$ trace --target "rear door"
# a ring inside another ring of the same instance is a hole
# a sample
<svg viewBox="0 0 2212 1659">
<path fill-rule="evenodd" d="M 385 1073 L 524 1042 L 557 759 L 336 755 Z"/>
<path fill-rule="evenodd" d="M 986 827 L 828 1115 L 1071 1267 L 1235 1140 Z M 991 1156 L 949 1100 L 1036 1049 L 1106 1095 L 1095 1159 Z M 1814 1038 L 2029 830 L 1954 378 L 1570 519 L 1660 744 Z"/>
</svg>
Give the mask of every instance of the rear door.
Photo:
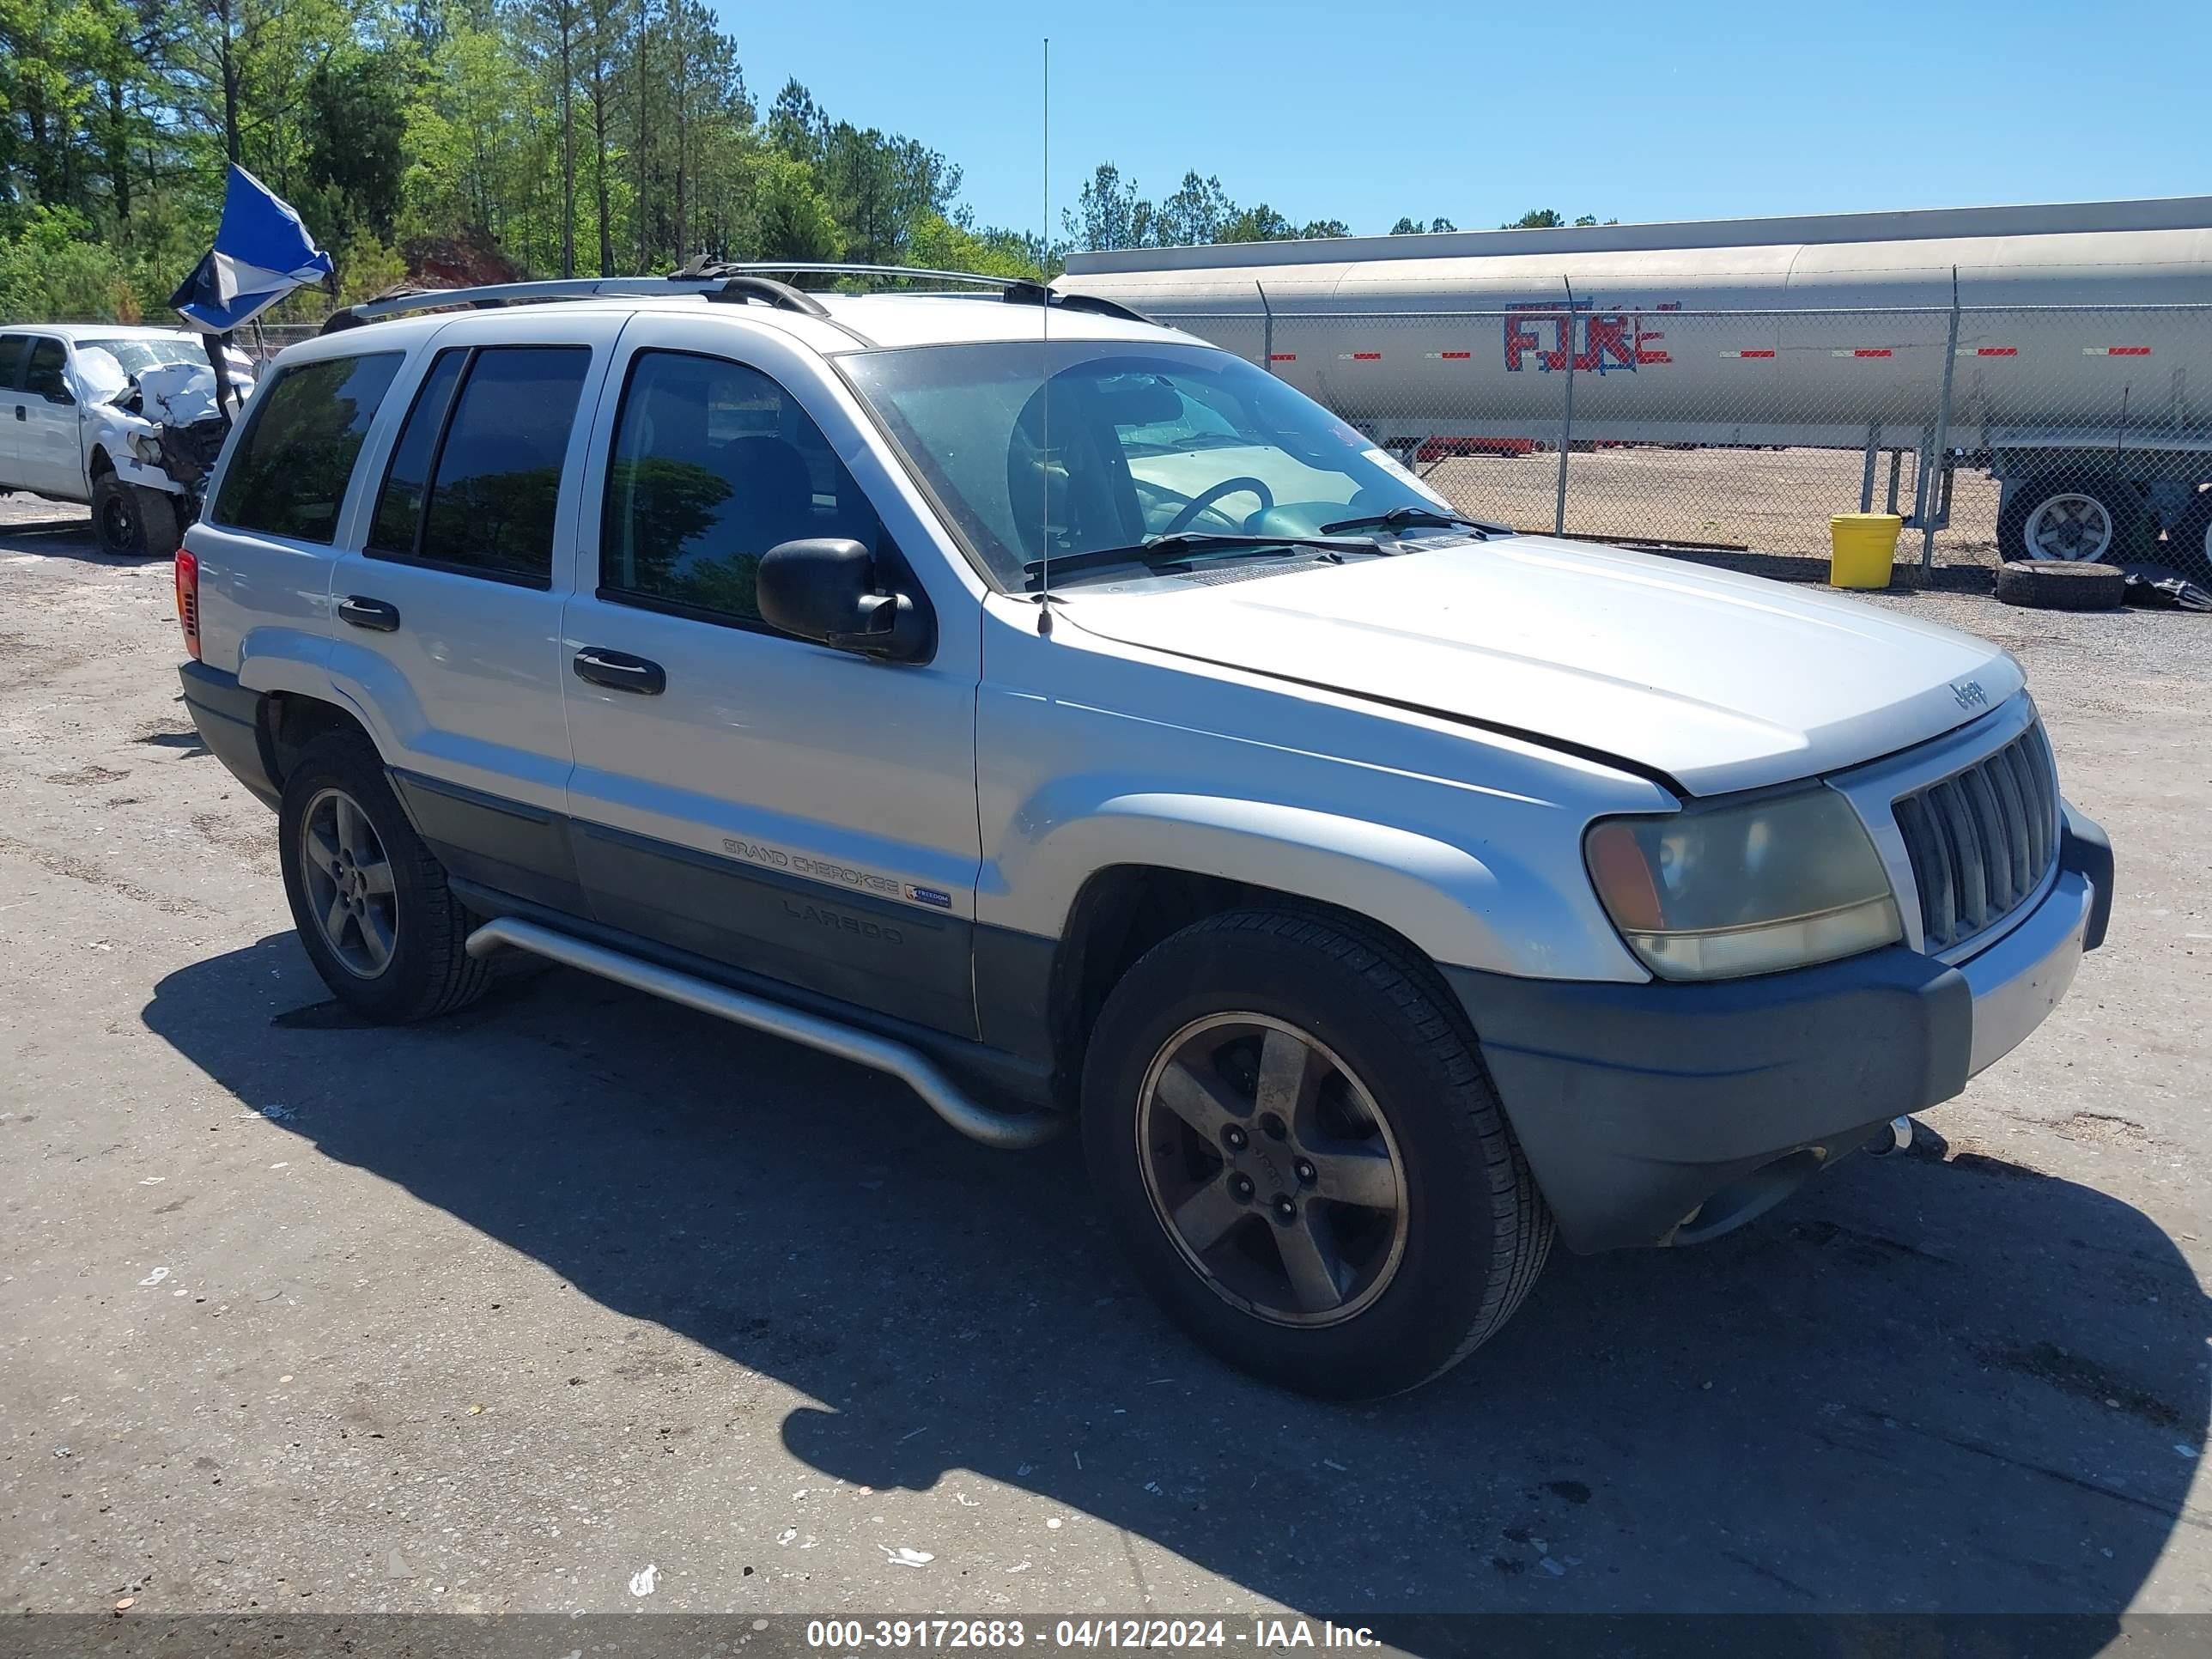
<svg viewBox="0 0 2212 1659">
<path fill-rule="evenodd" d="M 580 538 L 584 563 L 564 621 L 568 724 L 577 763 L 569 793 L 576 856 L 595 915 L 607 924 L 901 1018 L 973 1036 L 972 915 L 979 861 L 974 738 L 980 647 L 974 606 L 940 567 L 918 556 L 911 576 L 937 585 L 938 648 L 927 664 L 887 665 L 788 637 L 762 621 L 754 597 L 754 570 L 770 546 L 804 537 L 849 538 L 902 567 L 902 546 L 927 549 L 927 533 L 866 438 L 855 404 L 818 358 L 775 332 L 644 313 L 626 331 L 601 413 Z"/>
<path fill-rule="evenodd" d="M 370 714 L 397 787 L 418 828 L 455 876 L 568 911 L 581 904 L 562 821 L 571 759 L 562 702 L 568 662 L 560 643 L 562 612 L 574 581 L 572 538 L 592 405 L 624 315 L 610 308 L 602 313 L 516 313 L 459 321 L 437 334 L 424 356 L 404 417 L 373 465 L 378 482 L 361 532 L 332 570 L 332 678 Z"/>
<path fill-rule="evenodd" d="M 59 337 L 33 334 L 22 374 L 15 431 L 19 449 L 14 464 L 23 488 L 52 496 L 82 501 L 88 497 L 77 404 L 67 382 L 68 347 Z"/>
<path fill-rule="evenodd" d="M 29 343 L 27 335 L 18 333 L 0 334 L 0 492 L 25 487 L 17 470 L 21 447 L 18 433 L 27 422 L 27 410 L 20 386 L 20 374 Z"/>
</svg>

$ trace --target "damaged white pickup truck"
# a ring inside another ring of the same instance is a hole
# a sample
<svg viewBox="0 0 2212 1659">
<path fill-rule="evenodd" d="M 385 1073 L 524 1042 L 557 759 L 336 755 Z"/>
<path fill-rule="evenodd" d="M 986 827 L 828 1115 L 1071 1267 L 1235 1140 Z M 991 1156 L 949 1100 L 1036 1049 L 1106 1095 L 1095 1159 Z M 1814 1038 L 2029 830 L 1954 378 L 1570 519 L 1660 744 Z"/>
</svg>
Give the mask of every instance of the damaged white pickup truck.
<svg viewBox="0 0 2212 1659">
<path fill-rule="evenodd" d="M 91 506 L 97 543 L 108 556 L 169 555 L 200 509 L 202 488 L 228 427 L 216 404 L 214 375 L 200 337 L 188 332 L 118 325 L 39 325 L 0 329 L 0 493 L 13 490 Z M 232 393 L 240 399 L 252 389 L 250 360 L 231 349 L 226 358 Z"/>
</svg>

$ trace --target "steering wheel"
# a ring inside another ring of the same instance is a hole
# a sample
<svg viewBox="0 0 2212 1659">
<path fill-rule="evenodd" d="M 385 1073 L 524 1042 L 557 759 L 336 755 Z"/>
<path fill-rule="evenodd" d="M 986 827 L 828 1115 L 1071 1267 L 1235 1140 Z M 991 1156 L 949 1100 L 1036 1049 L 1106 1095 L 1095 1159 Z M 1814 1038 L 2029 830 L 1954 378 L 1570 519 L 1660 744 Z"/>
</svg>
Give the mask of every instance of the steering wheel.
<svg viewBox="0 0 2212 1659">
<path fill-rule="evenodd" d="M 1249 491 L 1259 498 L 1261 511 L 1272 509 L 1275 502 L 1271 489 L 1264 481 L 1249 475 L 1229 478 L 1216 483 L 1187 503 L 1161 533 L 1174 534 L 1187 529 L 1198 515 L 1224 497 L 1243 491 Z"/>
</svg>

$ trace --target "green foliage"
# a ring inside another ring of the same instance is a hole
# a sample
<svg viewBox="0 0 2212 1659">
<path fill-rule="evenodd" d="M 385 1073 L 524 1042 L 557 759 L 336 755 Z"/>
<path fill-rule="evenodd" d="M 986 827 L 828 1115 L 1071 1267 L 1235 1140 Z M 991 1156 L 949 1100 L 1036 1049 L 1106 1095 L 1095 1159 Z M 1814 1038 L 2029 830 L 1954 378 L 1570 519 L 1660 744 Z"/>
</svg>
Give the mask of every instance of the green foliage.
<svg viewBox="0 0 2212 1659">
<path fill-rule="evenodd" d="M 136 306 L 123 266 L 111 249 L 86 239 L 90 227 L 72 210 L 39 207 L 25 214 L 15 236 L 0 243 L 0 318 L 33 319 L 70 319 L 116 320 Z"/>
<path fill-rule="evenodd" d="M 1134 179 L 1125 180 L 1114 163 L 1100 163 L 1081 192 L 1076 208 L 1063 211 L 1063 227 L 1075 246 L 1091 250 L 1349 236 L 1349 228 L 1340 220 L 1316 220 L 1299 225 L 1265 204 L 1241 210 L 1229 197 L 1218 177 L 1187 173 L 1179 189 L 1158 205 L 1142 195 Z"/>
<path fill-rule="evenodd" d="M 393 234 L 400 202 L 408 106 L 412 94 L 411 77 L 403 54 L 392 49 L 336 55 L 318 67 L 307 83 L 305 175 L 309 184 L 323 193 L 332 207 L 329 233 L 343 238 L 363 227 L 386 241 Z"/>
</svg>

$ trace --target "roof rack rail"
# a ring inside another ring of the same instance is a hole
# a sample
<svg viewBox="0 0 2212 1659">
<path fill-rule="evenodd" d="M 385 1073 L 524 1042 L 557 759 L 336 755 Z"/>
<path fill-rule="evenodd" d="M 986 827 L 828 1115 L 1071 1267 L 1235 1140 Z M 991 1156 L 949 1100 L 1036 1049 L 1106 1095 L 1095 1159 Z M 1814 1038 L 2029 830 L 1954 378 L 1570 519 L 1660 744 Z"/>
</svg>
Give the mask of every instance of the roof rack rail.
<svg viewBox="0 0 2212 1659">
<path fill-rule="evenodd" d="M 1127 307 L 1096 296 L 1061 292 L 1030 278 L 895 265 L 817 262 L 732 262 L 700 258 L 666 276 L 549 279 L 441 289 L 419 289 L 362 302 L 331 314 L 319 331 L 325 334 L 415 313 L 457 307 L 483 308 L 519 303 L 599 297 L 664 297 L 672 294 L 696 294 L 712 301 L 765 303 L 780 309 L 832 321 L 828 309 L 811 293 L 774 278 L 778 276 L 890 276 L 969 284 L 998 290 L 1005 302 L 1054 307 L 1142 323 L 1152 320 Z"/>
<path fill-rule="evenodd" d="M 319 331 L 325 334 L 414 313 L 456 307 L 483 308 L 516 303 L 617 296 L 664 297 L 672 294 L 696 294 L 712 301 L 760 301 L 784 310 L 827 319 L 828 309 L 805 291 L 749 271 L 707 265 L 661 276 L 551 279 L 441 289 L 422 289 L 359 303 L 332 313 Z"/>
<path fill-rule="evenodd" d="M 1001 298 L 1008 303 L 1046 305 L 1148 324 L 1152 320 L 1128 307 L 1100 297 L 1060 291 L 1031 278 L 896 265 L 825 262 L 752 262 L 719 263 L 707 268 L 722 273 L 764 275 L 882 276 L 966 283 L 1000 289 Z"/>
</svg>

